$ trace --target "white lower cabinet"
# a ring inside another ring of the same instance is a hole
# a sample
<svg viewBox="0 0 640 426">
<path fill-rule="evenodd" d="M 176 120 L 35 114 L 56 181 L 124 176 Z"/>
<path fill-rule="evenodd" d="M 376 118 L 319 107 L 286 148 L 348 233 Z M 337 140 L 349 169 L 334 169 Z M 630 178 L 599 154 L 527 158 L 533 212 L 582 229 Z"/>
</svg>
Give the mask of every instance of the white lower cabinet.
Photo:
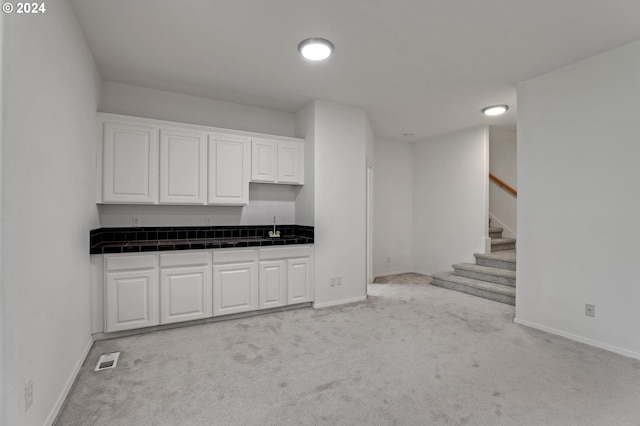
<svg viewBox="0 0 640 426">
<path fill-rule="evenodd" d="M 314 301 L 313 300 L 313 273 L 312 246 L 290 246 L 288 247 L 266 248 L 260 250 L 260 309 Z"/>
<path fill-rule="evenodd" d="M 286 274 L 286 261 L 282 260 L 276 260 L 274 261 L 260 261 L 259 266 L 259 309 L 265 309 L 283 306 L 286 304 L 287 297 Z"/>
<path fill-rule="evenodd" d="M 121 331 L 157 325 L 159 321 L 158 314 L 158 280 L 157 259 L 156 255 L 146 255 L 132 256 L 121 255 L 107 257 L 105 264 L 105 294 L 106 304 L 105 315 L 106 319 L 105 332 Z"/>
<path fill-rule="evenodd" d="M 294 304 L 298 303 L 309 302 L 313 300 L 313 289 L 312 260 L 310 256 L 309 257 L 305 257 L 287 260 L 287 304 Z"/>
<path fill-rule="evenodd" d="M 313 246 L 304 245 L 270 248 L 209 250 L 142 254 L 104 254 L 104 331 L 108 333 L 245 312 L 313 301 Z"/>
<path fill-rule="evenodd" d="M 253 250 L 238 250 L 218 251 L 214 252 L 213 281 L 213 315 L 215 316 L 258 310 L 258 274 L 257 249 Z"/>
<path fill-rule="evenodd" d="M 209 252 L 200 252 L 196 253 L 160 254 L 160 324 L 166 324 L 212 317 L 212 285 L 211 256 Z"/>
</svg>

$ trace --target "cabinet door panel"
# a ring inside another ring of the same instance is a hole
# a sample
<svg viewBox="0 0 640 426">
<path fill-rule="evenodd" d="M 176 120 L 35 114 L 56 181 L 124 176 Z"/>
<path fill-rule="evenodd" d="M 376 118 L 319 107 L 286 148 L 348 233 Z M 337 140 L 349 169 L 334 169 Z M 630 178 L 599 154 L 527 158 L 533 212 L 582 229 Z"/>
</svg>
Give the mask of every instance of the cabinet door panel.
<svg viewBox="0 0 640 426">
<path fill-rule="evenodd" d="M 277 179 L 279 183 L 299 183 L 300 177 L 299 167 L 300 157 L 300 150 L 301 144 L 284 142 L 278 142 L 278 154 L 277 158 L 278 168 L 278 172 Z"/>
<path fill-rule="evenodd" d="M 106 122 L 104 126 L 103 181 L 103 203 L 158 203 L 158 132 L 156 128 L 129 124 L 111 123 Z"/>
<path fill-rule="evenodd" d="M 257 265 L 255 261 L 250 263 L 245 263 L 226 265 L 215 265 L 213 269 L 214 279 L 213 312 L 214 316 L 249 311 L 258 309 L 258 280 Z"/>
<path fill-rule="evenodd" d="M 162 129 L 160 143 L 160 202 L 165 203 L 196 204 L 204 204 L 206 195 L 206 134 L 184 130 Z"/>
<path fill-rule="evenodd" d="M 107 321 L 106 331 L 110 332 L 126 330 L 157 325 L 158 321 L 157 296 L 158 286 L 157 271 L 135 271 L 133 272 L 119 272 L 107 274 L 106 287 L 107 307 L 106 311 Z"/>
<path fill-rule="evenodd" d="M 208 168 L 208 202 L 211 204 L 244 205 L 248 204 L 248 195 L 250 172 L 249 149 L 249 139 L 244 137 L 218 135 L 210 135 L 209 145 Z"/>
<path fill-rule="evenodd" d="M 212 316 L 212 290 L 211 269 L 208 265 L 203 267 L 166 269 L 161 271 L 160 275 L 161 297 L 161 305 L 160 320 L 161 324 L 165 324 L 205 318 Z"/>
<path fill-rule="evenodd" d="M 262 139 L 252 139 L 252 164 L 251 171 L 252 173 L 251 180 L 258 182 L 276 182 L 276 166 L 277 144 L 276 142 Z"/>
<path fill-rule="evenodd" d="M 298 259 L 291 259 L 287 261 L 288 265 L 287 272 L 287 303 L 292 304 L 313 301 L 312 263 L 310 258 L 300 258 Z"/>
<path fill-rule="evenodd" d="M 260 262 L 259 285 L 260 289 L 259 298 L 259 309 L 264 309 L 286 305 L 286 263 L 283 259 L 279 261 L 268 261 Z"/>
</svg>

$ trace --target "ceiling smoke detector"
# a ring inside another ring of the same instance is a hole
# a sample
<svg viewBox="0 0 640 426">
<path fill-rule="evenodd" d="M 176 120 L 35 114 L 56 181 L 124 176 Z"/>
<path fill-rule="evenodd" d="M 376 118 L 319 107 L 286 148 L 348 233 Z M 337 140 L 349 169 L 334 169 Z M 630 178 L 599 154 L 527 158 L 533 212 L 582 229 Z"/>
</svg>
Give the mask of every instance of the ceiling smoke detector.
<svg viewBox="0 0 640 426">
<path fill-rule="evenodd" d="M 328 58 L 332 53 L 334 49 L 334 45 L 329 41 L 325 39 L 321 38 L 310 38 L 303 41 L 298 45 L 298 49 L 301 55 L 305 58 L 312 61 L 320 61 Z"/>
<path fill-rule="evenodd" d="M 504 114 L 508 109 L 508 105 L 492 105 L 494 106 L 489 106 L 482 109 L 483 114 L 487 116 L 496 116 Z"/>
</svg>

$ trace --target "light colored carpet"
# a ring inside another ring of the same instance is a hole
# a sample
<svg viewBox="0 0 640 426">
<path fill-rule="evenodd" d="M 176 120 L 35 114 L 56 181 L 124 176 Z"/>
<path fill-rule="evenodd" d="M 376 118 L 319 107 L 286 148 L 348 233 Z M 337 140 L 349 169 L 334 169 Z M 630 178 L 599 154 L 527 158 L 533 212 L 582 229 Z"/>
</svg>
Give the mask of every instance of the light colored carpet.
<svg viewBox="0 0 640 426">
<path fill-rule="evenodd" d="M 638 425 L 640 421 L 640 362 L 514 324 L 514 307 L 425 284 L 374 284 L 369 287 L 370 298 L 364 302 L 316 310 L 310 308 L 96 342 L 56 425 L 389 425 Z M 92 372 L 101 352 L 122 351 L 117 369 Z"/>
<path fill-rule="evenodd" d="M 390 275 L 377 277 L 374 279 L 374 283 L 377 284 L 431 284 L 431 277 L 427 275 L 424 275 L 416 273 L 403 273 L 405 274 Z"/>
</svg>

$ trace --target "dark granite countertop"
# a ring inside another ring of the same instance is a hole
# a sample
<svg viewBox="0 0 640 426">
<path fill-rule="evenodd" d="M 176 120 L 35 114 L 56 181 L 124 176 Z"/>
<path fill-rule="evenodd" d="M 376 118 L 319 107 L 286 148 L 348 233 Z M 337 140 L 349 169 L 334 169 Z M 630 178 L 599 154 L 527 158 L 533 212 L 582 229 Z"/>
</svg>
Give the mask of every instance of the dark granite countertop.
<svg viewBox="0 0 640 426">
<path fill-rule="evenodd" d="M 276 238 L 271 238 L 267 236 L 271 227 L 263 226 L 221 227 L 186 227 L 152 228 L 103 228 L 91 231 L 90 254 L 150 252 L 181 250 L 210 249 L 244 247 L 262 247 L 298 244 L 314 244 L 313 227 L 286 225 L 278 228 L 283 236 Z"/>
</svg>

